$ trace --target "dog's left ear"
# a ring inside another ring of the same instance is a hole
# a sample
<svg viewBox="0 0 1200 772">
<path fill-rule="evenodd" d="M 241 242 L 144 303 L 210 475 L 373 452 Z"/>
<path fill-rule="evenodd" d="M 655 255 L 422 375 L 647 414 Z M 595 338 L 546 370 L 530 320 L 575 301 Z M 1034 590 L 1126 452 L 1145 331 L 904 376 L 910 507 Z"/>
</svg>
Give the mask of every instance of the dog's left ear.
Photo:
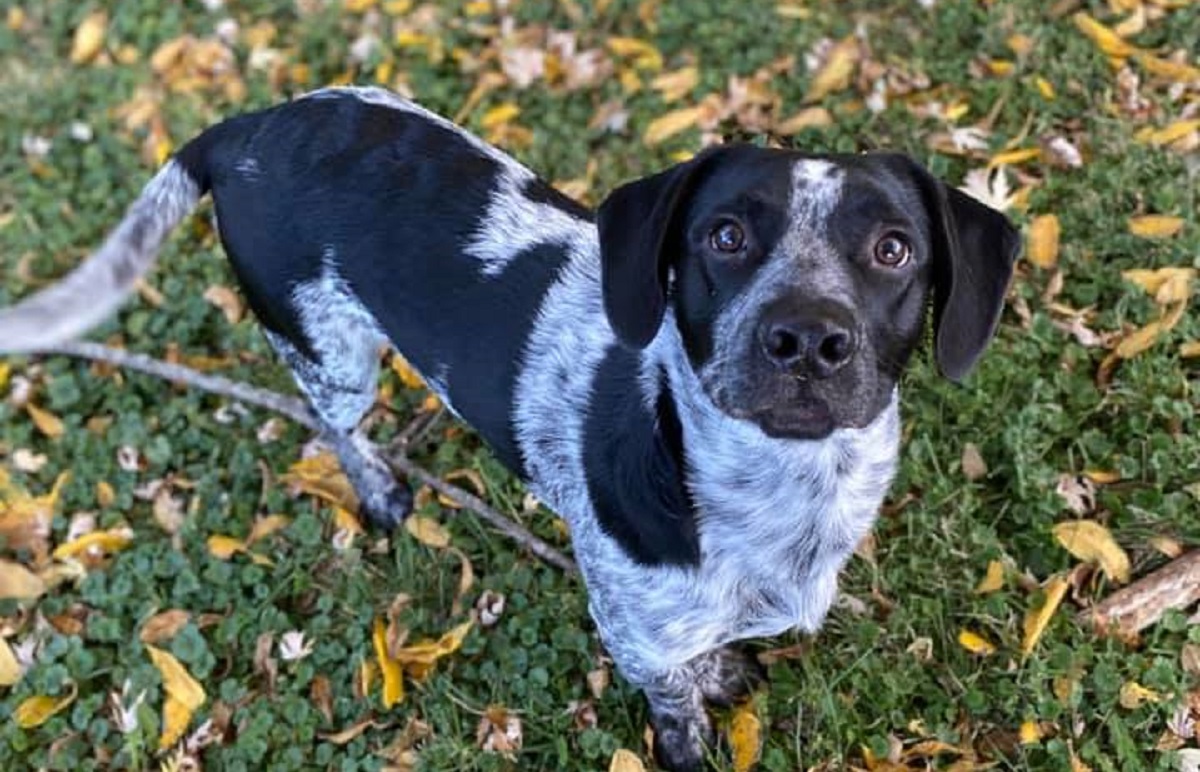
<svg viewBox="0 0 1200 772">
<path fill-rule="evenodd" d="M 665 314 L 669 268 L 679 245 L 676 235 L 689 193 L 699 178 L 699 172 L 721 148 L 701 152 L 694 158 L 657 174 L 630 182 L 614 190 L 601 204 L 596 212 L 600 248 L 603 302 L 607 317 L 618 339 L 626 345 L 640 349 L 648 345 L 656 335 Z"/>
<path fill-rule="evenodd" d="M 1002 311 L 1006 292 L 1021 245 L 1019 233 L 1003 214 L 935 178 L 925 169 L 910 161 L 921 180 L 925 193 L 935 250 L 933 265 L 933 319 L 935 334 L 935 357 L 941 374 L 960 383 L 970 371 L 994 334 Z"/>
</svg>

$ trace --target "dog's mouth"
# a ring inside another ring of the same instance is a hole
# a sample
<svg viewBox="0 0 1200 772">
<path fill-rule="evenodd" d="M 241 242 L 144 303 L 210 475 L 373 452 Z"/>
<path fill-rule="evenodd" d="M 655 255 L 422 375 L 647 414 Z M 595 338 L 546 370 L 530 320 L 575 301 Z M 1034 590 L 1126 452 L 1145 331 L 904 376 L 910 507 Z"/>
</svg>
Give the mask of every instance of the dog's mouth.
<svg viewBox="0 0 1200 772">
<path fill-rule="evenodd" d="M 818 440 L 826 437 L 834 431 L 836 424 L 834 417 L 827 403 L 818 399 L 810 398 L 755 411 L 751 415 L 751 419 L 770 437 L 788 439 Z"/>
</svg>

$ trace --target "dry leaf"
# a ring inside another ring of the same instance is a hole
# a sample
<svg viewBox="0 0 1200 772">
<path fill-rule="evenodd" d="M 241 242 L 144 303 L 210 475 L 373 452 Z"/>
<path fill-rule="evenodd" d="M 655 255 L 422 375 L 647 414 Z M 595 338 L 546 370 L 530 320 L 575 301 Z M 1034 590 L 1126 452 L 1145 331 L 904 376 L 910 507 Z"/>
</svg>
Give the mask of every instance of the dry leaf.
<svg viewBox="0 0 1200 772">
<path fill-rule="evenodd" d="M 413 389 L 421 389 L 426 387 L 423 379 L 420 375 L 401 355 L 394 353 L 390 360 L 390 366 L 393 371 L 399 378 L 401 382 L 406 388 Z"/>
<path fill-rule="evenodd" d="M 426 640 L 394 651 L 394 658 L 410 676 L 418 680 L 424 679 L 432 670 L 438 660 L 455 652 L 460 648 L 463 640 L 474 624 L 471 619 L 456 626 L 435 641 Z"/>
<path fill-rule="evenodd" d="M 152 644 L 158 644 L 169 640 L 183 628 L 190 619 L 190 613 L 181 609 L 171 609 L 154 615 L 145 621 L 139 633 L 139 638 L 143 643 Z"/>
<path fill-rule="evenodd" d="M 412 515 L 405 520 L 405 527 L 409 534 L 427 546 L 439 549 L 447 548 L 450 543 L 450 535 L 447 529 L 439 522 L 433 518 L 419 515 Z"/>
<path fill-rule="evenodd" d="M 339 746 L 345 745 L 357 738 L 369 729 L 384 726 L 371 719 L 365 719 L 354 724 L 336 733 L 324 734 L 319 735 L 320 738 Z"/>
<path fill-rule="evenodd" d="M 256 519 L 252 527 L 251 532 L 246 540 L 246 544 L 250 545 L 288 526 L 291 521 L 287 516 L 276 514 Z"/>
<path fill-rule="evenodd" d="M 95 11 L 87 16 L 76 29 L 73 38 L 70 56 L 70 63 L 77 65 L 86 64 L 95 58 L 102 49 L 106 34 L 108 22 L 108 14 L 104 11 Z"/>
<path fill-rule="evenodd" d="M 977 633 L 964 629 L 958 633 L 958 642 L 965 649 L 971 653 L 981 656 L 987 656 L 996 652 L 996 646 L 992 642 Z"/>
<path fill-rule="evenodd" d="M 1076 27 L 1088 37 L 1108 56 L 1119 58 L 1129 57 L 1137 51 L 1136 47 L 1126 42 L 1111 29 L 1098 22 L 1085 12 L 1077 12 L 1072 17 Z"/>
<path fill-rule="evenodd" d="M 523 744 L 523 730 L 520 718 L 502 706 L 490 706 L 485 712 L 477 728 L 476 737 L 478 746 L 486 752 L 498 753 L 510 759 L 515 758 L 515 752 L 520 750 Z"/>
<path fill-rule="evenodd" d="M 974 590 L 974 594 L 988 594 L 1002 589 L 1004 585 L 1005 571 L 1003 562 L 998 560 L 990 560 L 988 565 L 985 577 L 979 583 Z"/>
<path fill-rule="evenodd" d="M 38 598 L 46 592 L 47 588 L 45 581 L 21 564 L 6 560 L 0 560 L 0 599 L 31 600 Z"/>
<path fill-rule="evenodd" d="M 1147 127 L 1135 133 L 1135 139 L 1140 142 L 1159 146 L 1173 143 L 1195 132 L 1200 131 L 1200 119 L 1189 119 L 1175 121 L 1159 129 Z"/>
<path fill-rule="evenodd" d="M 1045 592 L 1044 600 L 1040 607 L 1027 613 L 1023 625 L 1022 653 L 1026 655 L 1032 652 L 1061 602 L 1069 585 L 1064 577 L 1056 575 L 1050 579 L 1044 588 Z"/>
<path fill-rule="evenodd" d="M 645 772 L 645 766 L 639 757 L 634 753 L 625 749 L 618 749 L 613 755 L 607 772 Z"/>
<path fill-rule="evenodd" d="M 1046 214 L 1035 218 L 1031 224 L 1028 235 L 1028 246 L 1027 253 L 1030 261 L 1036 266 L 1043 269 L 1051 268 L 1056 264 L 1059 250 L 1060 236 L 1061 231 L 1059 221 L 1056 215 Z"/>
<path fill-rule="evenodd" d="M 383 679 L 382 702 L 385 710 L 404 700 L 403 673 L 401 665 L 388 654 L 385 623 L 382 618 L 376 618 L 373 629 L 372 640 L 377 660 Z"/>
<path fill-rule="evenodd" d="M 21 702 L 13 712 L 12 717 L 15 723 L 20 727 L 26 729 L 37 727 L 73 703 L 77 694 L 77 687 L 72 682 L 69 694 L 59 697 L 40 695 L 30 697 Z"/>
<path fill-rule="evenodd" d="M 1020 148 L 1004 151 L 992 156 L 988 162 L 988 167 L 991 168 L 1008 165 L 1014 165 L 1041 158 L 1042 152 L 1040 148 L 1035 147 L 1033 148 Z"/>
<path fill-rule="evenodd" d="M 247 551 L 247 545 L 243 540 L 227 535 L 214 534 L 208 538 L 207 544 L 210 554 L 219 559 L 224 560 L 228 560 L 238 553 Z"/>
<path fill-rule="evenodd" d="M 131 528 L 121 527 L 102 531 L 96 531 L 85 534 L 55 548 L 51 556 L 58 560 L 64 560 L 77 557 L 85 553 L 89 556 L 96 557 L 105 554 L 110 554 L 124 549 L 133 543 L 134 534 Z"/>
<path fill-rule="evenodd" d="M 17 683 L 23 675 L 24 671 L 7 641 L 0 637 L 0 687 L 10 687 Z"/>
<path fill-rule="evenodd" d="M 1020 744 L 1024 745 L 1037 744 L 1042 738 L 1043 734 L 1039 723 L 1035 721 L 1025 721 L 1020 726 L 1018 732 L 1018 736 Z"/>
<path fill-rule="evenodd" d="M 706 112 L 702 105 L 677 109 L 653 120 L 647 127 L 643 135 L 643 142 L 649 147 L 660 143 L 671 137 L 696 125 Z"/>
<path fill-rule="evenodd" d="M 986 463 L 983 459 L 977 446 L 973 443 L 964 443 L 961 460 L 961 467 L 964 475 L 968 481 L 976 481 L 986 476 L 988 471 Z"/>
<path fill-rule="evenodd" d="M 179 698 L 168 693 L 163 703 L 162 726 L 159 741 L 159 749 L 166 749 L 175 745 L 184 735 L 191 721 L 194 711 L 190 708 Z"/>
<path fill-rule="evenodd" d="M 686 66 L 674 71 L 661 74 L 651 81 L 651 87 L 660 93 L 663 101 L 668 102 L 676 101 L 688 95 L 696 86 L 700 80 L 698 68 L 694 66 Z"/>
<path fill-rule="evenodd" d="M 1079 520 L 1060 523 L 1054 526 L 1053 531 L 1055 537 L 1063 547 L 1080 560 L 1087 562 L 1096 561 L 1110 580 L 1120 584 L 1128 583 L 1130 576 L 1130 563 L 1127 555 L 1104 526 L 1094 521 L 1086 520 Z"/>
<path fill-rule="evenodd" d="M 759 759 L 762 741 L 761 734 L 761 723 L 751 702 L 743 702 L 736 707 L 732 717 L 729 735 L 734 772 L 749 772 L 755 765 Z"/>
<path fill-rule="evenodd" d="M 56 439 L 62 436 L 65 430 L 62 420 L 50 412 L 39 408 L 31 402 L 25 405 L 26 410 L 35 425 L 40 432 L 51 439 Z"/>
<path fill-rule="evenodd" d="M 1122 685 L 1119 694 L 1119 705 L 1128 710 L 1134 710 L 1146 702 L 1157 702 L 1161 699 L 1158 693 L 1139 684 L 1135 681 L 1128 681 Z"/>
<path fill-rule="evenodd" d="M 832 114 L 825 108 L 820 106 L 810 106 L 785 119 L 781 120 L 772 127 L 774 133 L 785 136 L 795 134 L 807 128 L 818 128 L 830 126 L 834 123 Z"/>
<path fill-rule="evenodd" d="M 212 285 L 203 293 L 203 298 L 221 311 L 229 324 L 237 324 L 243 316 L 244 310 L 240 296 L 233 290 L 221 285 Z"/>
<path fill-rule="evenodd" d="M 616 56 L 631 59 L 637 69 L 660 71 L 664 63 L 661 52 L 649 42 L 640 39 L 628 37 L 610 37 L 606 42 L 608 49 Z"/>
<path fill-rule="evenodd" d="M 1134 235 L 1145 238 L 1168 238 L 1177 234 L 1182 228 L 1184 221 L 1180 217 L 1161 215 L 1143 215 L 1129 218 L 1128 223 L 1129 232 Z"/>
<path fill-rule="evenodd" d="M 830 94 L 847 88 L 850 84 L 860 58 L 859 43 L 852 34 L 838 42 L 830 49 L 824 62 L 813 75 L 808 89 L 803 99 L 804 103 L 813 103 L 821 100 Z"/>
<path fill-rule="evenodd" d="M 512 122 L 518 117 L 521 111 L 519 106 L 512 102 L 506 102 L 489 109 L 481 118 L 480 123 L 481 128 L 485 130 L 493 129 Z"/>
<path fill-rule="evenodd" d="M 167 694 L 176 698 L 184 706 L 193 711 L 202 706 L 206 699 L 206 695 L 200 683 L 196 681 L 182 664 L 171 653 L 151 645 L 146 645 L 146 649 L 153 663 L 160 673 Z"/>
<path fill-rule="evenodd" d="M 279 480 L 299 491 L 319 498 L 335 506 L 354 512 L 358 511 L 358 499 L 346 475 L 342 472 L 335 456 L 328 452 L 322 452 L 294 463 Z"/>
</svg>

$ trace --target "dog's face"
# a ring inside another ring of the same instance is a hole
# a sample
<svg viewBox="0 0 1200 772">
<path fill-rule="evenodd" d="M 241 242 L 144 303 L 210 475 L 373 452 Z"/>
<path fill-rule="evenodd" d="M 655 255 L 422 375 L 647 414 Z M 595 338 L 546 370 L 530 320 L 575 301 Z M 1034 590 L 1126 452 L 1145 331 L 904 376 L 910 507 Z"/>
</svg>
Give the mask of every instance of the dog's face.
<svg viewBox="0 0 1200 772">
<path fill-rule="evenodd" d="M 598 214 L 606 310 L 617 336 L 628 345 L 643 347 L 655 336 L 669 302 L 691 364 L 710 399 L 729 416 L 753 421 L 769 436 L 818 440 L 838 428 L 866 426 L 887 405 L 901 371 L 921 338 L 928 302 L 933 297 L 937 361 L 944 374 L 958 380 L 970 369 L 994 331 L 1020 240 L 1004 216 L 941 184 L 911 160 L 899 155 L 821 156 L 735 145 L 707 152 L 686 163 L 618 189 L 602 205 Z"/>
</svg>

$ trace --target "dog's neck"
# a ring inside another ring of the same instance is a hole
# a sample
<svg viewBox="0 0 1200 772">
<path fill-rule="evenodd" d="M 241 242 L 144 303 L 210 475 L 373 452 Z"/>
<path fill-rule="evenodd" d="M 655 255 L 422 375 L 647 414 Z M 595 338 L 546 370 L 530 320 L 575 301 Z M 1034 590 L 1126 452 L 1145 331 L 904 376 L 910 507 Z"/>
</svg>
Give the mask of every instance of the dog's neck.
<svg viewBox="0 0 1200 772">
<path fill-rule="evenodd" d="M 829 555 L 843 561 L 870 528 L 895 473 L 900 431 L 897 391 L 884 409 L 866 428 L 840 428 L 822 440 L 794 440 L 769 437 L 751 421 L 731 417 L 718 409 L 706 394 L 686 356 L 674 318 L 669 312 L 658 335 L 645 352 L 643 375 L 649 379 L 651 372 L 664 374 L 678 402 L 685 448 L 704 450 L 687 454 L 687 484 L 694 501 L 703 562 L 728 558 L 769 567 L 777 555 L 792 575 L 820 569 L 811 565 L 815 555 Z M 745 553 L 739 556 L 727 554 L 732 548 Z"/>
</svg>

